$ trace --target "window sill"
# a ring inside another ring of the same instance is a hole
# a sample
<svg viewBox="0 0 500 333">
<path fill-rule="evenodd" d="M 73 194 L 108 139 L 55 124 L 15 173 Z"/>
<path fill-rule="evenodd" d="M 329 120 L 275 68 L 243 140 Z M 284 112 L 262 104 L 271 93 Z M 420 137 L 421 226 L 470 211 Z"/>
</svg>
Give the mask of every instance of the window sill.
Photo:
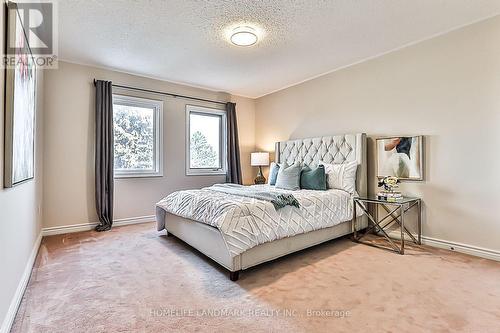
<svg viewBox="0 0 500 333">
<path fill-rule="evenodd" d="M 122 179 L 141 178 L 156 178 L 163 177 L 163 174 L 159 174 L 155 173 L 156 174 L 123 174 L 115 175 L 114 178 L 116 180 Z"/>
<path fill-rule="evenodd" d="M 224 176 L 228 173 L 225 171 L 193 171 L 189 170 L 187 171 L 186 172 L 186 176 Z"/>
</svg>

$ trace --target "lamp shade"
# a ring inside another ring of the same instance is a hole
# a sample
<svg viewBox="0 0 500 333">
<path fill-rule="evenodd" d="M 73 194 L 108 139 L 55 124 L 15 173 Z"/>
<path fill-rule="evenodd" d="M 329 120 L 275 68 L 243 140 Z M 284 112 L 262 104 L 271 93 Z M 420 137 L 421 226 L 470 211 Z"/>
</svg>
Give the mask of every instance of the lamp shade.
<svg viewBox="0 0 500 333">
<path fill-rule="evenodd" d="M 254 152 L 256 153 L 251 153 L 251 166 L 268 166 L 269 164 L 269 153 L 267 152 Z"/>
</svg>

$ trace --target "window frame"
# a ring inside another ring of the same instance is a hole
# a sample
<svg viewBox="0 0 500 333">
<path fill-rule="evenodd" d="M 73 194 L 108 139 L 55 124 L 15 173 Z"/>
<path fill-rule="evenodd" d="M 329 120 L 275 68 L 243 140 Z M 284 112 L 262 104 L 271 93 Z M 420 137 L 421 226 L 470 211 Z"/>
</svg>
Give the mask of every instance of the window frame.
<svg viewBox="0 0 500 333">
<path fill-rule="evenodd" d="M 153 132 L 154 138 L 153 147 L 154 159 L 153 157 L 154 166 L 154 170 L 144 170 L 138 169 L 120 170 L 114 169 L 114 175 L 115 179 L 140 178 L 159 177 L 163 177 L 163 101 L 153 99 L 117 94 L 113 94 L 113 106 L 116 104 L 135 107 L 140 107 L 154 109 L 153 120 Z"/>
<path fill-rule="evenodd" d="M 186 176 L 199 176 L 222 175 L 227 175 L 227 114 L 225 110 L 193 105 L 186 105 L 186 162 Z M 216 116 L 221 117 L 220 127 L 220 145 L 219 149 L 220 155 L 221 168 L 191 168 L 190 163 L 191 159 L 190 152 L 190 141 L 191 137 L 190 116 L 192 113 L 207 116 Z"/>
</svg>

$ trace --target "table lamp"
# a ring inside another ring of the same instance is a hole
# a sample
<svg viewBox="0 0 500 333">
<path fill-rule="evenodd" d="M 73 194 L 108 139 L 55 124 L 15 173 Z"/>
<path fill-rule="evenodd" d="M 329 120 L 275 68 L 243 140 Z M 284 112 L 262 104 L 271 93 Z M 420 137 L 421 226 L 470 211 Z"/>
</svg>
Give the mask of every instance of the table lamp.
<svg viewBox="0 0 500 333">
<path fill-rule="evenodd" d="M 262 171 L 262 166 L 268 166 L 269 164 L 269 153 L 267 152 L 254 152 L 256 153 L 251 153 L 251 166 L 257 166 L 259 167 L 259 171 L 257 176 L 254 180 L 255 184 L 265 184 L 267 179 L 263 176 Z"/>
</svg>

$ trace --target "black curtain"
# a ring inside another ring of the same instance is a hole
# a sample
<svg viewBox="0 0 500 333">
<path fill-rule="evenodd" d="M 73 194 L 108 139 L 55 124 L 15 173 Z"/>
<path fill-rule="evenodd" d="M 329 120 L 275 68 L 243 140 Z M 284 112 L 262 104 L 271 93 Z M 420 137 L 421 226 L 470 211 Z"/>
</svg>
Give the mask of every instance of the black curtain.
<svg viewBox="0 0 500 333">
<path fill-rule="evenodd" d="M 226 104 L 227 120 L 227 150 L 228 168 L 226 178 L 226 182 L 238 184 L 242 184 L 241 168 L 240 161 L 240 155 L 238 135 L 238 131 L 236 113 L 236 104 L 229 102 Z"/>
<path fill-rule="evenodd" d="M 106 81 L 96 80 L 95 85 L 96 90 L 95 107 L 95 184 L 96 207 L 97 213 L 100 223 L 95 229 L 97 231 L 106 231 L 111 229 L 113 218 L 113 198 L 114 176 L 114 151 L 113 118 L 112 85 L 111 81 Z"/>
</svg>

